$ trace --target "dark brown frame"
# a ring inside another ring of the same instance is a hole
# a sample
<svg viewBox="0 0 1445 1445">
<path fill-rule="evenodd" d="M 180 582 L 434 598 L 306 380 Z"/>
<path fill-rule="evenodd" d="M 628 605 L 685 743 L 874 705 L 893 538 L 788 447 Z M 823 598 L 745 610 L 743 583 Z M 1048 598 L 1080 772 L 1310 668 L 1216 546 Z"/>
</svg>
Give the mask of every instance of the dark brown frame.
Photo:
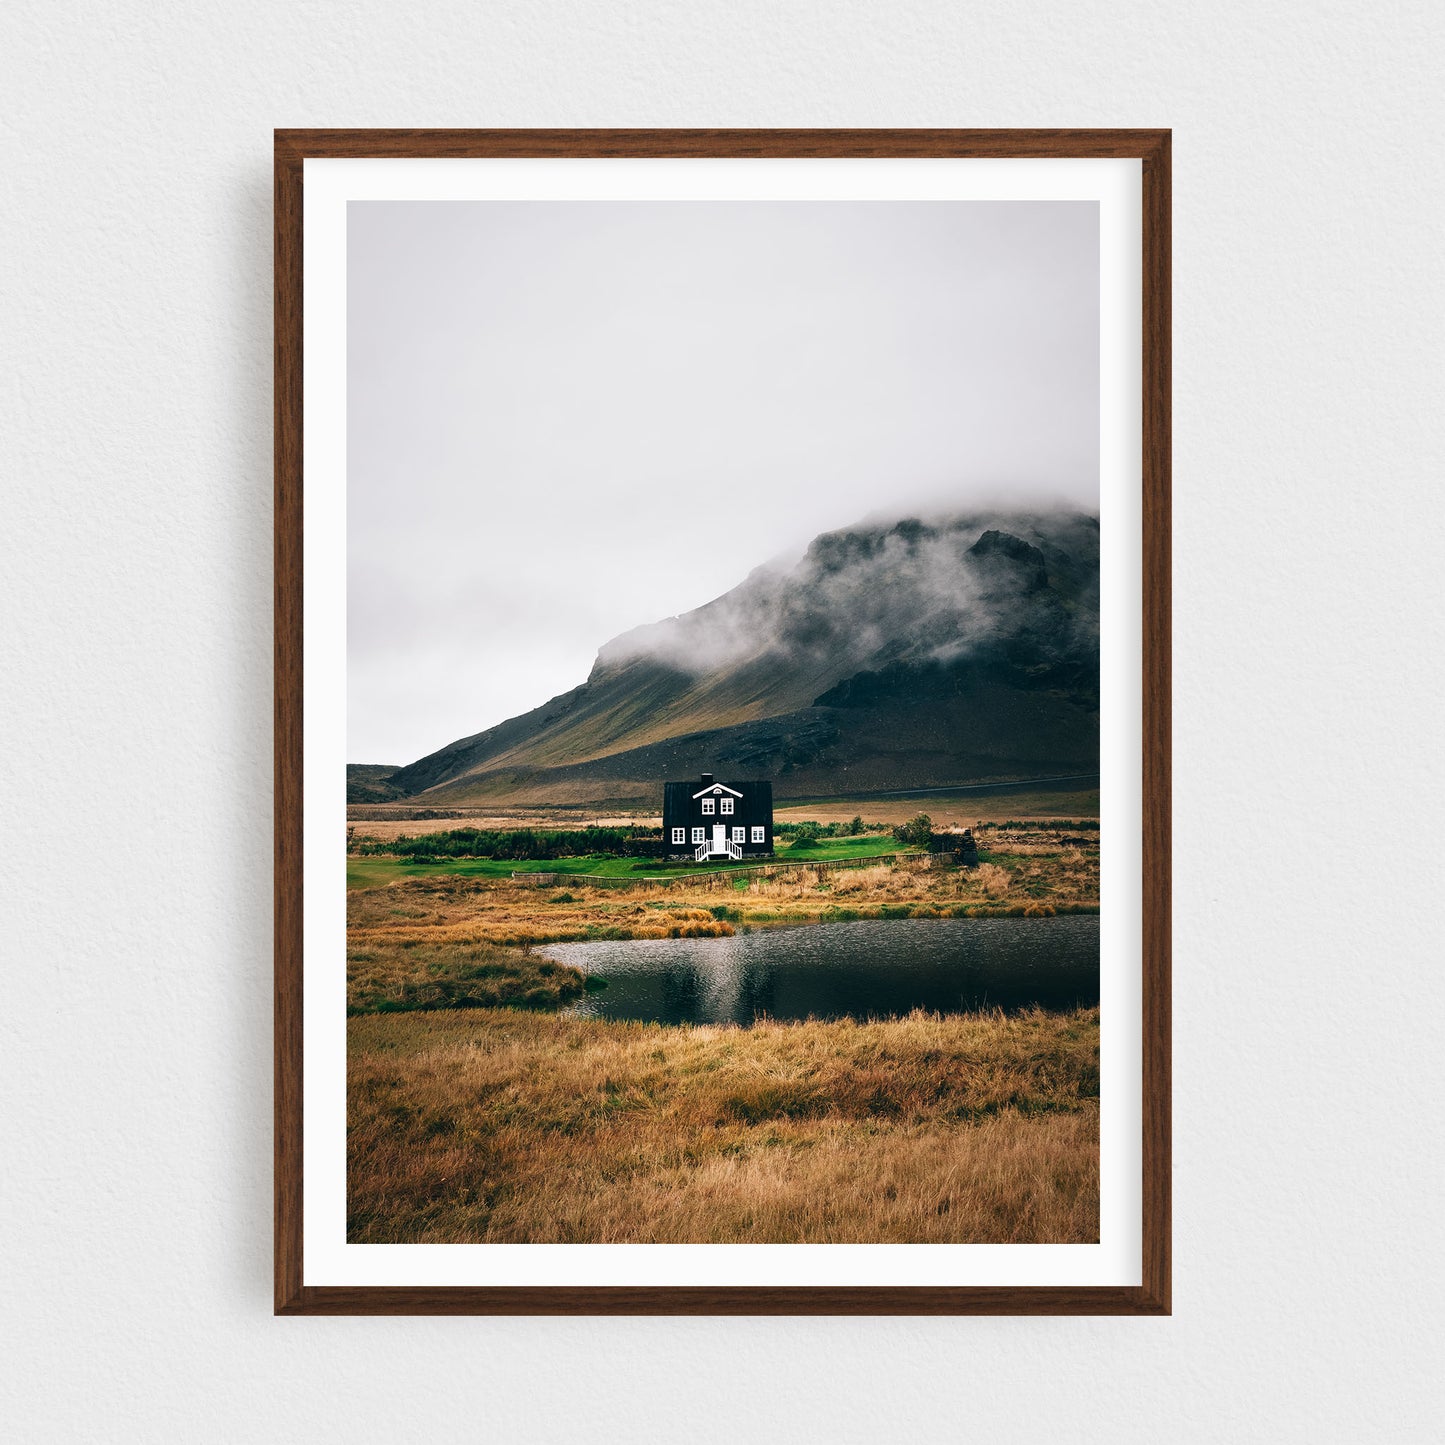
<svg viewBox="0 0 1445 1445">
<path fill-rule="evenodd" d="M 275 134 L 275 1308 L 276 1314 L 1128 1314 L 1170 1313 L 1170 404 L 1171 132 L 1162 130 L 801 130 L 278 130 Z M 723 157 L 1125 158 L 1142 160 L 1143 756 L 1143 1283 L 1136 1287 L 393 1287 L 305 1286 L 302 1268 L 302 490 L 302 189 L 305 158 L 526 157 Z"/>
</svg>

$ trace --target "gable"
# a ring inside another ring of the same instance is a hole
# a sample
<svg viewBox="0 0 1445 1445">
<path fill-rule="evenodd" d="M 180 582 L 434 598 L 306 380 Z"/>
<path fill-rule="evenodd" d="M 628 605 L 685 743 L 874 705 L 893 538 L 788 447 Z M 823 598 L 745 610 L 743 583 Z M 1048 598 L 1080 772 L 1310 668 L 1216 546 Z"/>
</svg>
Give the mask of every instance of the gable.
<svg viewBox="0 0 1445 1445">
<path fill-rule="evenodd" d="M 735 798 L 743 797 L 742 792 L 722 784 L 714 783 L 693 794 L 691 799 L 695 800 L 705 797 L 717 796 L 728 794 Z"/>
</svg>

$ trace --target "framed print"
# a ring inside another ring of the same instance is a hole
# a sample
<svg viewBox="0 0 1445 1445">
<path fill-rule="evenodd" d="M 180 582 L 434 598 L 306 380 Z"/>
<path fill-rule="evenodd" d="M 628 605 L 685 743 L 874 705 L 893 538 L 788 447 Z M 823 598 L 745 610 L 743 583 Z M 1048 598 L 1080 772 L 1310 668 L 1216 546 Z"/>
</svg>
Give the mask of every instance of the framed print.
<svg viewBox="0 0 1445 1445">
<path fill-rule="evenodd" d="M 970 131 L 279 131 L 276 136 L 276 1307 L 277 1313 L 1169 1313 L 1169 132 Z"/>
</svg>

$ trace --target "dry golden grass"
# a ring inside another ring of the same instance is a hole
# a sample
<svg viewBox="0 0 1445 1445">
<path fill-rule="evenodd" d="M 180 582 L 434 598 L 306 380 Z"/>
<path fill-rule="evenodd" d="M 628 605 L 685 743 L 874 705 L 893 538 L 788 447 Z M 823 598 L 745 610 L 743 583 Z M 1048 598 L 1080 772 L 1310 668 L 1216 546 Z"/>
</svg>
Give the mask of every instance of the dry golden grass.
<svg viewBox="0 0 1445 1445">
<path fill-rule="evenodd" d="M 564 890 L 521 887 L 507 880 L 440 875 L 397 882 L 381 888 L 348 891 L 348 952 L 402 944 L 434 943 L 458 947 L 527 947 L 542 943 L 602 937 L 646 938 L 720 936 L 732 933 L 732 927 L 686 894 L 654 888 L 612 890 L 576 885 Z"/>
<path fill-rule="evenodd" d="M 347 952 L 347 999 L 348 1013 L 491 1007 L 555 1009 L 582 996 L 586 987 L 583 971 L 530 952 L 491 945 L 389 939 L 349 944 Z"/>
<path fill-rule="evenodd" d="M 466 827 L 485 829 L 616 827 L 661 827 L 661 815 L 653 813 L 582 812 L 578 810 L 503 810 L 466 807 L 439 809 L 405 805 L 350 804 L 347 808 L 348 827 L 360 838 L 390 841 L 402 837 Z"/>
<path fill-rule="evenodd" d="M 913 1016 L 884 1022 L 816 1022 L 730 1027 L 669 1027 L 492 1010 L 359 1017 L 349 1020 L 349 1239 L 355 1242 L 1089 1242 L 1098 1238 L 1098 1015 L 1097 1009 L 1062 1015 Z"/>
</svg>

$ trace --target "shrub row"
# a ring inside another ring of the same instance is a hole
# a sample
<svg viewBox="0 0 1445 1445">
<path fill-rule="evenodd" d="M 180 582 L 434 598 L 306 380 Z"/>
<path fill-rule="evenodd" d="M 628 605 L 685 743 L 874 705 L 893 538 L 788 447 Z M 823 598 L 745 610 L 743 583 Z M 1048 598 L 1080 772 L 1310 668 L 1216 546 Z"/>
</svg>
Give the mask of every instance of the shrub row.
<svg viewBox="0 0 1445 1445">
<path fill-rule="evenodd" d="M 417 860 L 463 858 L 488 858 L 508 860 L 543 860 L 599 854 L 619 856 L 647 856 L 661 850 L 661 834 L 641 827 L 594 827 L 560 830 L 512 829 L 496 830 L 465 827 L 446 831 L 384 840 L 353 838 L 348 839 L 348 853 L 359 856 L 393 856 Z"/>
</svg>

